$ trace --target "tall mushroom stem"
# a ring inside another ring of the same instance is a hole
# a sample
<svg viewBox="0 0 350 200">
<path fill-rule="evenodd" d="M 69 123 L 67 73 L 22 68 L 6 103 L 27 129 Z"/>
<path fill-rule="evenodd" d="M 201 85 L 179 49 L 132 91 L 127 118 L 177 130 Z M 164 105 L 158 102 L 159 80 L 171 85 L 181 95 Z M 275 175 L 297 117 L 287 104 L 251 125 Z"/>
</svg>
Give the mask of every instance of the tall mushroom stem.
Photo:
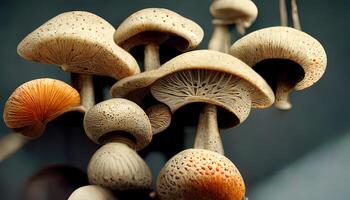
<svg viewBox="0 0 350 200">
<path fill-rule="evenodd" d="M 215 105 L 207 104 L 206 104 L 200 114 L 196 133 L 195 140 L 194 148 L 199 149 L 205 149 L 213 151 L 219 153 L 223 155 L 224 153 L 223 145 L 221 139 L 217 121 L 217 109 Z"/>
<path fill-rule="evenodd" d="M 71 73 L 71 78 L 73 87 L 77 89 L 80 94 L 81 100 L 81 104 L 86 110 L 90 109 L 94 104 L 95 106 L 95 96 L 94 92 L 93 79 L 92 75 L 87 75 Z"/>
<path fill-rule="evenodd" d="M 283 110 L 287 110 L 291 109 L 292 105 L 289 100 L 289 92 L 291 91 L 292 87 L 284 77 L 286 76 L 281 76 L 277 81 L 277 85 L 275 93 L 275 106 L 279 109 Z"/>
<path fill-rule="evenodd" d="M 14 153 L 28 142 L 29 140 L 28 138 L 19 133 L 11 133 L 4 136 L 0 139 L 0 145 L 1 149 L 0 154 L 0 162 L 1 162 Z"/>
<path fill-rule="evenodd" d="M 297 4 L 296 0 L 291 0 L 292 17 L 293 23 L 293 27 L 296 29 L 301 30 L 301 26 L 299 17 L 298 12 Z"/>
<path fill-rule="evenodd" d="M 228 52 L 229 48 L 230 48 L 231 38 L 228 26 L 226 25 L 215 24 L 214 26 L 214 30 L 208 45 L 208 48 L 214 50 L 222 52 Z"/>
<path fill-rule="evenodd" d="M 148 71 L 158 69 L 160 66 L 159 49 L 159 45 L 155 43 L 150 43 L 146 45 L 144 51 L 144 61 L 145 71 Z"/>
<path fill-rule="evenodd" d="M 288 26 L 288 18 L 286 5 L 286 1 L 284 0 L 279 0 L 279 4 L 280 16 L 280 20 L 281 26 Z"/>
</svg>

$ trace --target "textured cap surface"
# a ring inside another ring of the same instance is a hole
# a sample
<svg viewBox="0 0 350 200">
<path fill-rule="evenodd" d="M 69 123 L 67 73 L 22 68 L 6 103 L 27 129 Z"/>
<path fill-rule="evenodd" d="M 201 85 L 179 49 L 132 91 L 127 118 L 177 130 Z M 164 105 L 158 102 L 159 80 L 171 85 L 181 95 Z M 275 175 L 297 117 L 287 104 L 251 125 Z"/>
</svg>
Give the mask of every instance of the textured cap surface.
<svg viewBox="0 0 350 200">
<path fill-rule="evenodd" d="M 293 61 L 301 66 L 305 73 L 304 79 L 299 82 L 295 85 L 294 89 L 299 90 L 306 88 L 312 85 L 321 78 L 325 71 L 327 63 L 327 56 L 325 51 L 321 44 L 315 39 L 309 35 L 293 28 L 285 27 L 272 27 L 259 30 L 251 33 L 238 40 L 231 46 L 230 53 L 252 67 L 261 61 L 268 59 L 285 59 Z"/>
<path fill-rule="evenodd" d="M 63 70 L 76 73 L 89 74 L 108 76 L 118 79 L 140 72 L 137 62 L 130 54 L 115 44 L 113 40 L 113 36 L 115 29 L 106 21 L 98 16 L 88 12 L 78 11 L 74 11 L 61 14 L 51 19 L 35 30 L 23 39 L 17 47 L 18 54 L 24 58 L 30 60 L 43 63 L 60 65 Z"/>
<path fill-rule="evenodd" d="M 69 196 L 68 200 L 116 200 L 118 199 L 114 198 L 112 193 L 108 190 L 100 186 L 94 185 L 86 185 L 88 186 L 84 186 L 77 189 Z"/>
</svg>

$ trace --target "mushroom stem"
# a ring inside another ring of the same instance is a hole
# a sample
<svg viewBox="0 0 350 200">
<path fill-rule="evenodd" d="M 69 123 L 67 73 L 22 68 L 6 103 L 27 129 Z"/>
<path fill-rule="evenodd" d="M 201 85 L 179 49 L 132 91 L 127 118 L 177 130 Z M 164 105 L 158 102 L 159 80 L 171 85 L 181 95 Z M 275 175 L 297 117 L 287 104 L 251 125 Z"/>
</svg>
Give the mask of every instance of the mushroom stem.
<svg viewBox="0 0 350 200">
<path fill-rule="evenodd" d="M 275 107 L 282 110 L 287 110 L 291 109 L 292 105 L 289 100 L 289 92 L 290 92 L 292 88 L 290 84 L 283 78 L 279 78 L 277 82 L 277 85 L 275 93 Z"/>
<path fill-rule="evenodd" d="M 285 0 L 279 0 L 280 17 L 280 19 L 281 26 L 288 26 L 288 20 L 287 11 L 286 4 Z"/>
<path fill-rule="evenodd" d="M 245 33 L 245 28 L 243 23 L 237 23 L 236 25 L 236 29 L 239 34 L 244 35 Z"/>
<path fill-rule="evenodd" d="M 145 71 L 148 71 L 158 69 L 160 66 L 159 49 L 159 45 L 155 43 L 150 43 L 146 45 L 145 44 L 144 55 L 144 63 Z"/>
<path fill-rule="evenodd" d="M 212 50 L 214 50 L 222 52 L 228 52 L 229 48 L 230 48 L 231 38 L 228 26 L 225 25 L 215 24 L 213 33 L 209 42 L 208 48 Z"/>
<path fill-rule="evenodd" d="M 93 80 L 92 75 L 79 74 L 71 73 L 71 78 L 73 87 L 77 89 L 79 92 L 81 99 L 81 104 L 86 110 L 90 109 L 94 104 L 95 106 L 95 96 L 94 91 Z"/>
<path fill-rule="evenodd" d="M 0 153 L 0 162 L 1 162 L 14 153 L 27 143 L 29 140 L 28 138 L 19 133 L 11 133 L 4 136 L 0 139 L 0 148 L 1 146 Z"/>
<path fill-rule="evenodd" d="M 219 153 L 223 155 L 224 151 L 221 139 L 217 121 L 217 109 L 215 105 L 210 104 L 206 104 L 200 114 L 196 133 L 195 140 L 194 148 L 199 149 L 205 149 L 213 151 Z"/>
<path fill-rule="evenodd" d="M 297 4 L 296 0 L 291 0 L 291 4 L 292 14 L 293 25 L 295 29 L 301 30 L 301 26 L 299 17 L 298 12 Z"/>
</svg>

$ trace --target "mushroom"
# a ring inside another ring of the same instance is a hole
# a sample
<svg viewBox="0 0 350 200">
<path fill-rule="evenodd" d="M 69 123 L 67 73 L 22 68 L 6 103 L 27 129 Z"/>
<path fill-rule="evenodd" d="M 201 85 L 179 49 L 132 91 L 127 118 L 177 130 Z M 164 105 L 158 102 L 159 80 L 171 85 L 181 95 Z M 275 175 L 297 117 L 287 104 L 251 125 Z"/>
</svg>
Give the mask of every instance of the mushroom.
<svg viewBox="0 0 350 200">
<path fill-rule="evenodd" d="M 245 195 L 245 186 L 244 181 L 240 173 L 234 164 L 226 157 L 218 153 L 203 149 L 188 149 L 179 153 L 168 161 L 160 172 L 157 181 L 157 193 L 160 200 L 190 200 L 194 199 L 199 200 L 206 200 L 210 199 L 221 200 L 243 200 Z"/>
<path fill-rule="evenodd" d="M 108 190 L 100 186 L 94 185 L 86 185 L 88 186 L 84 186 L 77 189 L 69 196 L 68 200 L 116 200 L 116 199 L 112 193 Z"/>
<path fill-rule="evenodd" d="M 270 106 L 274 101 L 274 96 L 272 90 L 263 79 L 247 65 L 234 57 L 227 54 L 211 50 L 197 50 L 182 54 L 172 59 L 164 64 L 157 70 L 142 73 L 122 79 L 114 85 L 117 96 L 128 96 L 128 94 L 136 89 L 144 89 L 151 88 L 152 95 L 159 101 L 167 105 L 173 113 L 181 107 L 191 103 L 202 103 L 209 104 L 205 107 L 219 106 L 219 110 L 218 123 L 213 115 L 202 115 L 204 119 L 198 121 L 203 122 L 198 125 L 198 129 L 203 129 L 209 131 L 202 134 L 209 134 L 203 137 L 220 138 L 218 135 L 219 132 L 216 126 L 224 128 L 232 127 L 244 121 L 248 115 L 251 108 L 264 108 Z M 222 146 L 218 145 L 212 150 L 223 153 Z M 205 123 L 205 121 L 213 121 L 210 123 Z M 206 108 L 209 111 L 214 109 Z M 214 139 L 212 143 L 216 143 Z"/>
<path fill-rule="evenodd" d="M 15 90 L 8 99 L 5 104 L 3 116 L 6 126 L 15 130 L 16 134 L 21 134 L 26 137 L 17 136 L 14 134 L 10 134 L 1 140 L 2 146 L 0 159 L 1 161 L 24 145 L 29 138 L 34 139 L 42 135 L 45 129 L 46 124 L 67 112 L 72 111 L 78 111 L 83 112 L 84 110 L 80 105 L 80 97 L 78 92 L 68 84 L 58 80 L 47 78 L 40 79 L 37 79 L 24 83 Z"/>
<path fill-rule="evenodd" d="M 288 27 L 270 27 L 253 32 L 236 41 L 231 47 L 230 54 L 236 57 L 249 65 L 265 79 L 274 91 L 276 97 L 275 106 L 280 109 L 287 110 L 293 107 L 289 101 L 289 93 L 293 90 L 302 90 L 316 83 L 322 76 L 325 71 L 327 63 L 327 56 L 325 51 L 321 44 L 316 39 L 304 32 Z"/>
<path fill-rule="evenodd" d="M 144 45 L 144 65 L 145 71 L 155 70 L 159 68 L 161 64 L 160 62 L 159 47 L 161 45 L 171 46 L 180 51 L 188 51 L 197 47 L 203 39 L 204 33 L 201 27 L 191 20 L 184 17 L 170 10 L 162 8 L 147 8 L 134 13 L 122 22 L 117 29 L 114 35 L 114 39 L 116 43 L 129 52 L 133 47 Z M 149 108 L 147 113 L 151 121 L 153 129 L 153 134 L 159 133 L 167 128 L 170 124 L 171 118 L 171 114 L 166 106 L 156 104 Z M 147 94 L 148 92 L 136 90 L 133 95 L 129 95 L 129 98 L 136 102 L 140 102 Z M 115 87 L 112 87 L 111 91 L 112 97 L 116 92 Z M 155 116 L 161 116 L 161 118 L 155 118 Z M 164 127 L 159 127 L 161 125 Z"/>
<path fill-rule="evenodd" d="M 245 28 L 250 27 L 252 23 L 256 20 L 258 14 L 258 10 L 255 4 L 250 0 L 216 0 L 212 2 L 210 8 L 210 12 L 213 18 L 214 18 L 212 22 L 214 25 L 214 31 L 211 38 L 209 42 L 209 49 L 217 50 L 223 52 L 228 52 L 231 42 L 231 38 L 229 30 L 229 25 L 235 24 L 238 32 L 243 35 L 245 32 Z"/>
<path fill-rule="evenodd" d="M 113 36 L 115 29 L 106 21 L 98 16 L 88 12 L 80 11 L 73 11 L 60 14 L 46 22 L 23 39 L 17 47 L 17 51 L 20 56 L 26 59 L 42 63 L 59 65 L 65 71 L 79 74 L 73 77 L 73 83 L 78 86 L 80 92 L 82 104 L 87 110 L 95 104 L 92 79 L 91 75 L 96 75 L 109 76 L 118 79 L 138 73 L 140 71 L 136 60 L 128 53 L 114 43 Z"/>
<path fill-rule="evenodd" d="M 152 179 L 150 170 L 145 162 L 136 152 L 149 144 L 152 138 L 152 134 L 151 125 L 145 112 L 136 104 L 128 100 L 116 98 L 104 101 L 93 106 L 86 114 L 84 118 L 84 128 L 89 138 L 97 144 L 102 144 L 103 146 L 95 152 L 90 161 L 88 167 L 88 175 L 90 183 L 103 186 L 115 190 L 149 189 L 151 186 Z"/>
</svg>

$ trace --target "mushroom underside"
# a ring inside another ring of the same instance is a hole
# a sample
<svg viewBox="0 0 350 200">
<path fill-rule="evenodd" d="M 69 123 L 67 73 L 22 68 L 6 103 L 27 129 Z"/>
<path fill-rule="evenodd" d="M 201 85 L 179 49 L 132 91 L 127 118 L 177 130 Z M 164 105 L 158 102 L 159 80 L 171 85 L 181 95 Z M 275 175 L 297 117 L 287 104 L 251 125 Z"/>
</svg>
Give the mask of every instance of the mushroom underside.
<svg viewBox="0 0 350 200">
<path fill-rule="evenodd" d="M 225 128 L 231 127 L 245 120 L 249 113 L 250 112 L 251 104 L 249 89 L 241 78 L 223 72 L 208 70 L 186 70 L 175 73 L 173 73 L 158 80 L 151 85 L 151 93 L 157 100 L 168 105 L 173 113 L 185 105 L 195 103 L 206 103 L 215 105 L 223 109 L 220 109 L 219 116 L 223 113 L 221 110 L 227 110 L 226 112 L 231 113 L 231 116 L 223 115 L 226 117 L 220 117 L 218 120 L 220 127 Z"/>
<path fill-rule="evenodd" d="M 266 59 L 259 62 L 252 67 L 258 74 L 262 76 L 269 85 L 274 92 L 275 93 L 278 86 L 278 82 L 282 82 L 290 87 L 290 89 L 294 88 L 295 85 L 304 78 L 305 74 L 305 72 L 301 65 L 291 60 L 285 59 Z"/>
<path fill-rule="evenodd" d="M 109 142 L 116 141 L 116 140 L 128 144 L 130 148 L 134 148 L 134 147 L 136 143 L 137 142 L 135 137 L 129 133 L 124 131 L 114 131 L 105 134 L 101 136 L 98 140 L 100 144 L 105 144 Z"/>
<path fill-rule="evenodd" d="M 139 45 L 146 45 L 150 43 L 162 44 L 162 45 L 166 46 L 170 46 L 178 50 L 184 50 L 188 48 L 189 44 L 189 43 L 186 39 L 182 37 L 168 32 L 152 31 L 147 31 L 140 33 L 133 36 L 127 40 L 123 41 L 118 44 L 119 45 L 128 51 Z"/>
</svg>

